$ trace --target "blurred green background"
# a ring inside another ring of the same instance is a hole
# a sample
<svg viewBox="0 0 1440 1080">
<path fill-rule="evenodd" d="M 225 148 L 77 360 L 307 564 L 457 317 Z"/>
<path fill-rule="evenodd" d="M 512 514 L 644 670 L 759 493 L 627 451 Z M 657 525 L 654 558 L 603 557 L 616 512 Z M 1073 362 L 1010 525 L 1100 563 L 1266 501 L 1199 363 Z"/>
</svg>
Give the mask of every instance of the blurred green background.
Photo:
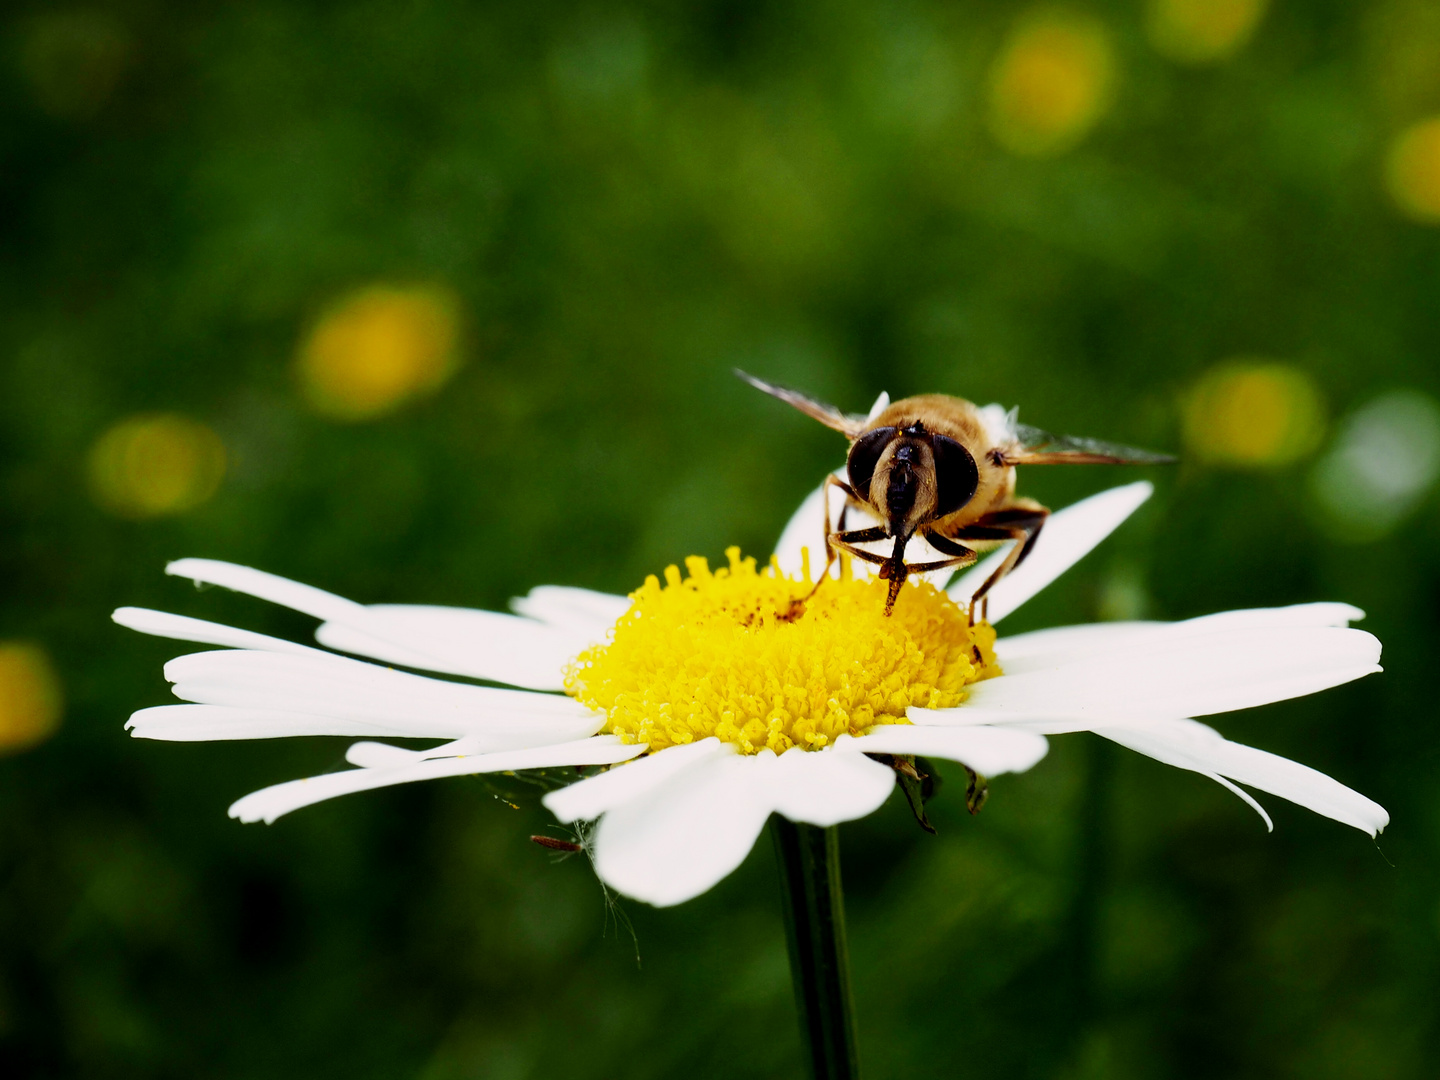
<svg viewBox="0 0 1440 1080">
<path fill-rule="evenodd" d="M 942 796 L 931 838 L 895 803 L 842 831 L 866 1076 L 1417 1078 L 1440 1074 L 1440 801 L 1435 740 L 1440 452 L 1440 6 L 1428 0 L 1113 0 L 1034 9 L 994 0 L 474 4 L 456 0 L 291 3 L 11 2 L 0 16 L 0 644 L 0 1064 L 8 1077 L 794 1077 L 800 1055 L 769 841 L 713 893 L 669 911 L 628 904 L 644 965 L 612 924 L 591 871 L 528 843 L 549 821 L 529 795 L 512 810 L 480 779 L 351 796 L 261 828 L 226 819 L 231 800 L 265 784 L 343 766 L 341 740 L 179 746 L 131 741 L 121 727 L 131 710 L 169 700 L 160 664 L 187 648 L 118 630 L 107 618 L 117 604 L 142 604 L 306 639 L 308 619 L 163 576 L 166 560 L 194 554 L 251 564 L 362 600 L 493 607 L 546 581 L 622 592 L 687 553 L 768 552 L 792 508 L 841 457 L 838 437 L 733 379 L 736 365 L 860 411 L 878 393 L 948 392 L 1016 405 L 1031 424 L 1183 453 L 1141 515 L 1004 628 L 1334 599 L 1360 604 L 1386 647 L 1386 673 L 1321 696 L 1217 719 L 1225 734 L 1319 767 L 1385 804 L 1395 821 L 1379 842 L 1271 798 L 1275 834 L 1219 786 L 1083 736 L 1060 737 L 1035 771 L 997 783 L 981 816 Z M 1025 473 L 1023 489 L 1056 507 L 1137 474 L 1081 467 Z"/>
</svg>

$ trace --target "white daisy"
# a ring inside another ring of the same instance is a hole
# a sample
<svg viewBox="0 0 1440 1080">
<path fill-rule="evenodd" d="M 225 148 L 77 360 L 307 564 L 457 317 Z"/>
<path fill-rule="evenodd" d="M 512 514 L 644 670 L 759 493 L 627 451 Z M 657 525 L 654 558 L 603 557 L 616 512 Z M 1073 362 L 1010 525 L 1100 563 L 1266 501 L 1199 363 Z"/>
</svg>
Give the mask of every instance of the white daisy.
<svg viewBox="0 0 1440 1080">
<path fill-rule="evenodd" d="M 1382 807 L 1314 769 L 1226 739 L 1192 718 L 1305 695 L 1379 671 L 1380 643 L 1347 624 L 1363 613 L 1337 602 L 1230 612 L 1174 623 L 1112 623 L 1056 628 L 995 640 L 987 624 L 969 628 L 962 607 L 991 564 L 975 567 L 942 594 L 933 581 L 908 584 L 892 619 L 883 617 L 883 584 L 858 575 L 826 584 L 799 618 L 788 619 L 786 598 L 801 593 L 809 544 L 821 533 L 819 491 L 794 516 L 768 569 L 730 553 L 730 567 L 713 573 L 697 558 L 626 597 L 546 585 L 513 602 L 514 614 L 445 607 L 360 604 L 247 567 L 196 558 L 171 563 L 167 573 L 261 597 L 318 618 L 318 648 L 191 618 L 139 608 L 120 608 L 114 620 L 144 633 L 223 647 L 178 657 L 164 668 L 176 696 L 190 704 L 142 709 L 127 724 L 134 736 L 178 742 L 316 735 L 369 737 L 348 748 L 349 770 L 284 783 L 247 795 L 229 808 L 232 818 L 269 821 L 337 795 L 439 777 L 568 766 L 616 766 L 548 794 L 543 801 L 562 823 L 599 819 L 593 837 L 596 872 L 621 893 L 658 905 L 678 904 L 709 889 L 742 862 L 771 814 L 823 827 L 876 811 L 895 786 L 896 771 L 867 754 L 919 755 L 956 761 L 985 777 L 1028 769 L 1047 752 L 1046 735 L 1088 730 L 1171 765 L 1208 775 L 1269 817 L 1236 782 L 1273 794 L 1375 835 L 1389 820 Z M 1052 515 L 1029 559 L 990 593 L 989 617 L 998 623 L 1095 546 L 1150 496 L 1144 482 L 1111 489 Z M 394 670 L 386 664 L 491 681 L 521 689 L 492 688 Z M 424 751 L 401 748 L 376 738 L 445 739 Z"/>
</svg>

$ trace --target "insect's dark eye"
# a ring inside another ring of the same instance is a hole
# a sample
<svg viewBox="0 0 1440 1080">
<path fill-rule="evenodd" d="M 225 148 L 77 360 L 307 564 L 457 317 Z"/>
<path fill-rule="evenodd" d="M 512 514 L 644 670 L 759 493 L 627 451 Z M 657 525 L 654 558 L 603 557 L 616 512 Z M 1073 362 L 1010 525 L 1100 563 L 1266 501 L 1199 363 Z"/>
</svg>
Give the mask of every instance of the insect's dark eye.
<svg viewBox="0 0 1440 1080">
<path fill-rule="evenodd" d="M 930 437 L 934 456 L 937 487 L 937 504 L 935 515 L 939 517 L 952 513 L 964 506 L 972 499 L 977 489 L 979 478 L 977 465 L 972 455 L 961 443 L 942 435 L 935 434 Z"/>
<path fill-rule="evenodd" d="M 851 486 L 861 499 L 867 498 L 872 478 L 879 458 L 892 439 L 896 437 L 898 430 L 894 427 L 888 426 L 875 429 L 862 435 L 850 449 L 847 464 L 847 470 Z"/>
</svg>

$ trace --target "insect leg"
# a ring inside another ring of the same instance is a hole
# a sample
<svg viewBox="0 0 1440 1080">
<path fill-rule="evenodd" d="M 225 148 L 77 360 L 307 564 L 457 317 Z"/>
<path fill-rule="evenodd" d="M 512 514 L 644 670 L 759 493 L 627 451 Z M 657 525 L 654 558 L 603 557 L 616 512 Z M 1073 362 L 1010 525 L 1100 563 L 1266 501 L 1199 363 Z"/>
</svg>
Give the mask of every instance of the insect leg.
<svg viewBox="0 0 1440 1080">
<path fill-rule="evenodd" d="M 965 561 L 967 565 L 974 562 L 978 557 L 975 551 L 944 536 L 937 531 L 933 531 L 924 534 L 926 541 L 939 552 L 952 558 L 947 561 L 948 565 L 958 565 L 960 561 Z"/>
<path fill-rule="evenodd" d="M 838 531 L 843 530 L 846 514 L 850 501 L 858 499 L 851 485 L 828 473 L 826 479 L 822 487 L 822 505 L 824 513 L 824 546 L 826 557 L 824 570 L 817 579 L 817 585 L 827 577 L 836 556 L 832 543 L 832 538 Z M 828 491 L 832 486 L 840 488 L 846 496 L 846 502 L 842 506 L 836 530 L 831 530 Z"/>
<path fill-rule="evenodd" d="M 881 527 L 849 531 L 832 531 L 829 526 L 829 513 L 827 500 L 825 541 L 827 556 L 825 568 L 815 581 L 809 593 L 802 598 L 792 601 L 787 614 L 787 618 L 796 618 L 803 612 L 805 605 L 828 579 L 829 571 L 836 557 L 836 551 L 841 550 L 863 561 L 879 564 L 887 562 L 884 558 L 873 553 L 853 546 L 856 543 L 862 543 L 886 538 L 885 530 Z M 848 497 L 852 497 L 852 488 L 831 476 L 823 489 L 827 492 L 831 482 L 843 489 Z M 842 526 L 848 503 L 841 511 Z"/>
<path fill-rule="evenodd" d="M 977 552 L 936 533 L 925 533 L 925 538 L 936 550 L 950 557 L 944 559 L 921 563 L 906 563 L 906 573 L 921 573 L 971 565 L 977 560 Z"/>
<path fill-rule="evenodd" d="M 876 565 L 888 565 L 891 561 L 888 557 L 869 551 L 855 547 L 851 543 L 838 538 L 847 534 L 837 534 L 831 541 L 832 545 L 840 550 L 844 551 L 851 556 Z"/>
<path fill-rule="evenodd" d="M 1000 540 L 1013 539 L 1015 544 L 998 567 L 973 595 L 970 606 L 970 619 L 973 625 L 977 604 L 982 604 L 992 587 L 1023 562 L 1032 549 L 1049 514 L 1048 510 L 1042 507 L 1017 506 L 994 511 L 985 515 L 973 523 L 956 530 L 954 539 L 985 540 Z"/>
<path fill-rule="evenodd" d="M 883 526 L 875 526 L 870 528 L 848 531 L 842 531 L 832 534 L 832 540 L 851 544 L 871 542 L 889 538 L 889 534 Z"/>
</svg>

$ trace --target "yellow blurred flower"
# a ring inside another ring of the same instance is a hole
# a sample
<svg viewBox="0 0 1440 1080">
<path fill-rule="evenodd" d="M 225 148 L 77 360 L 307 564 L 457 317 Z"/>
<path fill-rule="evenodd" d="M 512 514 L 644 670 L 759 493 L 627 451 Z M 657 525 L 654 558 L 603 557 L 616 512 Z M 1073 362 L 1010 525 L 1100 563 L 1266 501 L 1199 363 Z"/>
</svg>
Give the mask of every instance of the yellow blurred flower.
<svg viewBox="0 0 1440 1080">
<path fill-rule="evenodd" d="M 1083 139 L 1109 106 L 1114 75 L 1114 54 L 1108 30 L 1094 17 L 1054 10 L 1040 10 L 1022 17 L 991 68 L 989 83 L 989 123 L 993 136 L 1011 152 L 1035 157 L 1061 153 Z"/>
<path fill-rule="evenodd" d="M 430 287 L 373 286 L 351 294 L 324 314 L 303 343 L 296 364 L 306 400 L 321 414 L 340 420 L 365 420 L 389 413 L 411 398 L 438 389 L 453 373 L 457 364 L 458 318 L 456 302 L 448 292 Z"/>
<path fill-rule="evenodd" d="M 191 418 L 174 414 L 150 414 L 130 417 L 114 425 L 97 440 L 90 454 L 89 467 L 92 494 L 99 505 L 118 516 L 141 519 L 181 513 L 202 504 L 216 493 L 226 470 L 226 451 L 218 435 L 207 426 Z"/>
<path fill-rule="evenodd" d="M 1440 223 L 1440 117 L 1433 117 L 1413 124 L 1393 139 L 1386 161 L 1386 179 L 1389 192 L 1403 213 L 1414 220 L 1426 223 Z"/>
<path fill-rule="evenodd" d="M 58 726 L 61 716 L 61 696 L 59 680 L 45 651 L 31 643 L 0 641 L 0 753 L 19 751 L 34 746 L 51 735 Z"/>
<path fill-rule="evenodd" d="M 1282 465 L 1301 459 L 1315 450 L 1324 432 L 1325 412 L 1322 398 L 1312 379 L 1299 368 L 1282 363 L 1242 359 L 1220 364 L 1206 373 L 1192 390 L 1185 407 L 1185 442 L 1190 455 L 1198 460 L 1237 467 L 1265 467 Z"/>
<path fill-rule="evenodd" d="M 1146 28 L 1149 39 L 1156 50 L 1166 57 L 1179 63 L 1196 65 L 1221 61 L 1239 51 L 1251 38 L 1268 6 L 1268 0 L 1149 0 L 1146 13 Z"/>
</svg>

